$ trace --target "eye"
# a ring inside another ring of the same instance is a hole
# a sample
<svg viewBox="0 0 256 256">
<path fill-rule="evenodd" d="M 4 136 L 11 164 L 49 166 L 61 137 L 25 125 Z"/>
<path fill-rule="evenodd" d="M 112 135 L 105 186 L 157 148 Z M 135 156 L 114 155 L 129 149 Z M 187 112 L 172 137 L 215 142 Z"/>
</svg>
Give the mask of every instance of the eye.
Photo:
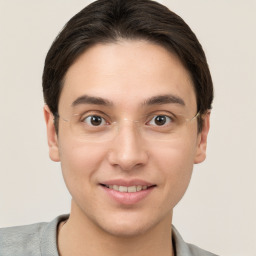
<svg viewBox="0 0 256 256">
<path fill-rule="evenodd" d="M 156 126 L 163 126 L 172 122 L 172 119 L 169 117 L 165 115 L 156 115 L 158 116 L 154 116 L 150 121 L 148 124 Z"/>
<path fill-rule="evenodd" d="M 106 125 L 107 123 L 105 119 L 100 116 L 94 115 L 92 115 L 88 116 L 81 121 L 91 126 L 99 126 Z"/>
</svg>

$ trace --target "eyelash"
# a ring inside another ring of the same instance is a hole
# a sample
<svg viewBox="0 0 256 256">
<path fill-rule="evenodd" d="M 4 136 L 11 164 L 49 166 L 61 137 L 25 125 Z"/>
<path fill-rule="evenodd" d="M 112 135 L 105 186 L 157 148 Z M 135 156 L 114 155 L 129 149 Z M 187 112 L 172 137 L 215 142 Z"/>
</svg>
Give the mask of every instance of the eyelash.
<svg viewBox="0 0 256 256">
<path fill-rule="evenodd" d="M 155 120 L 156 122 L 156 118 L 159 117 L 163 117 L 166 119 L 164 120 L 169 120 L 169 123 L 173 122 L 173 120 L 170 116 L 164 115 L 154 115 L 153 118 L 151 118 L 149 122 L 146 123 L 151 123 L 151 121 Z M 165 126 L 169 125 L 165 123 L 162 125 L 154 125 L 157 126 Z"/>
<path fill-rule="evenodd" d="M 168 124 L 164 123 L 163 125 L 154 125 L 152 126 L 162 127 L 166 126 L 171 123 L 174 122 L 175 117 L 174 119 L 173 115 L 169 114 L 169 115 L 161 113 L 157 114 L 151 114 L 145 119 L 150 121 L 145 122 L 146 125 L 149 124 L 158 117 L 163 117 L 167 120 Z M 79 120 L 83 123 L 87 123 L 86 120 L 86 119 L 94 117 L 100 117 L 102 121 L 103 119 L 105 123 L 104 125 L 110 125 L 111 123 L 112 122 L 107 120 L 109 119 L 107 116 L 105 117 L 104 118 L 102 113 L 93 113 L 89 115 L 83 115 L 83 117 Z M 99 126 L 98 127 L 102 126 L 103 125 L 102 124 L 96 125 L 88 124 L 90 126 L 95 127 Z"/>
</svg>

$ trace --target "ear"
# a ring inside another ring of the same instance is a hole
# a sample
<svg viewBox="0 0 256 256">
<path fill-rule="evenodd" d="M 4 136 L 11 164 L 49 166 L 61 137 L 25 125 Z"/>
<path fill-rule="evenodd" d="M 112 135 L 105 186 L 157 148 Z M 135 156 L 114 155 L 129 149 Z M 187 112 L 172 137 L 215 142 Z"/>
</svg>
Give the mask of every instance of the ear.
<svg viewBox="0 0 256 256">
<path fill-rule="evenodd" d="M 51 159 L 51 160 L 56 162 L 60 161 L 59 154 L 58 139 L 54 124 L 54 117 L 52 113 L 47 105 L 45 105 L 44 108 L 44 115 L 46 124 L 47 132 L 47 137 L 49 149 L 49 155 Z"/>
<path fill-rule="evenodd" d="M 209 131 L 210 125 L 210 111 L 209 111 L 203 116 L 202 131 L 198 134 L 197 145 L 197 151 L 195 156 L 194 163 L 197 164 L 202 162 L 205 160 L 206 156 L 207 139 Z"/>
</svg>

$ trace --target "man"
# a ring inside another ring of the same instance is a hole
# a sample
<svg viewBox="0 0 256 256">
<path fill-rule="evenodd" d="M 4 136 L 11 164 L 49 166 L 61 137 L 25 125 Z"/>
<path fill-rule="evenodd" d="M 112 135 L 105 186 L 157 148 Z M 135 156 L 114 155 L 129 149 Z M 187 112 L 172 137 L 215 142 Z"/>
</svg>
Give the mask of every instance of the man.
<svg viewBox="0 0 256 256">
<path fill-rule="evenodd" d="M 72 198 L 70 215 L 58 217 L 50 223 L 40 223 L 27 226 L 2 229 L 0 255 L 52 255 L 56 256 L 77 255 L 159 255 L 214 255 L 195 246 L 186 244 L 172 224 L 173 209 L 183 196 L 188 186 L 194 164 L 204 161 L 206 149 L 210 112 L 213 96 L 212 82 L 206 59 L 201 46 L 196 37 L 183 20 L 165 7 L 153 1 L 145 0 L 99 0 L 86 7 L 69 21 L 52 45 L 46 57 L 43 79 L 43 87 L 45 102 L 44 110 L 50 156 L 53 161 L 60 161 L 65 182 Z"/>
</svg>

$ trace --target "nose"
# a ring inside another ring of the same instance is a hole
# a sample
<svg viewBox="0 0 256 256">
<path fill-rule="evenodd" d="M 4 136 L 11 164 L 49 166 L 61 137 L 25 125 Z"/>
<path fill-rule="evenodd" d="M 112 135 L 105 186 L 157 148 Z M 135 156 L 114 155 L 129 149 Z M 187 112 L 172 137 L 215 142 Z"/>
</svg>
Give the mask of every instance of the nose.
<svg viewBox="0 0 256 256">
<path fill-rule="evenodd" d="M 147 163 L 148 159 L 148 154 L 145 143 L 144 143 L 135 125 L 129 124 L 131 125 L 125 125 L 121 128 L 119 130 L 116 136 L 112 142 L 110 148 L 108 156 L 109 163 L 114 166 L 118 166 L 121 169 L 127 171 L 143 166 Z"/>
</svg>

